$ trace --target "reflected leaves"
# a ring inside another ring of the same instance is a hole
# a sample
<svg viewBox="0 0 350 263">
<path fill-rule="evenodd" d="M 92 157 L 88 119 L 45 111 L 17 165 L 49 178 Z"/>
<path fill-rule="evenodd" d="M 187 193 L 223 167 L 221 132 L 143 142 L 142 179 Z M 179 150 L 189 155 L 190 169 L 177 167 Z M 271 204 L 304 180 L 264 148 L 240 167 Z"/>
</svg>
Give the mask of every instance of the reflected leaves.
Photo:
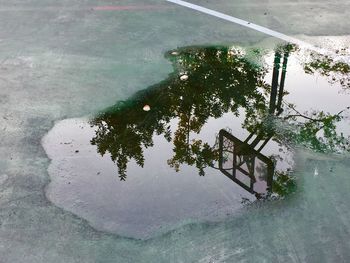
<svg viewBox="0 0 350 263">
<path fill-rule="evenodd" d="M 96 136 L 91 140 L 92 144 L 97 145 L 99 153 L 103 155 L 108 151 L 111 155 L 112 160 L 117 164 L 120 177 L 124 181 L 126 177 L 127 163 L 133 158 L 140 166 L 144 165 L 143 149 L 153 146 L 153 134 L 162 135 L 169 141 L 174 143 L 174 156 L 167 162 L 178 171 L 182 163 L 197 166 L 200 175 L 204 175 L 204 168 L 217 159 L 217 153 L 204 141 L 191 139 L 191 133 L 199 133 L 209 117 L 220 118 L 224 113 L 231 112 L 238 116 L 238 109 L 242 107 L 248 111 L 265 109 L 266 99 L 258 89 L 268 85 L 263 81 L 267 70 L 255 66 L 246 61 L 244 57 L 238 54 L 233 54 L 232 50 L 226 47 L 195 48 L 190 47 L 171 52 L 167 53 L 166 57 L 172 62 L 174 71 L 167 79 L 156 85 L 140 92 L 136 93 L 133 97 L 126 101 L 118 103 L 92 120 L 90 124 L 97 127 Z M 176 131 L 172 133 L 170 129 L 170 120 L 178 120 Z M 151 110 L 147 112 L 141 111 L 145 104 L 150 105 Z M 185 74 L 189 77 L 185 79 L 179 78 Z"/>
<path fill-rule="evenodd" d="M 287 121 L 289 125 L 293 125 L 294 131 L 288 134 L 288 138 L 293 139 L 293 142 L 299 145 L 303 145 L 315 151 L 324 153 L 331 152 L 339 152 L 350 151 L 350 146 L 349 144 L 350 138 L 345 136 L 342 132 L 337 131 L 337 124 L 344 119 L 350 107 L 347 108 L 335 114 L 332 114 L 319 110 L 310 111 L 301 113 L 296 110 L 294 105 L 290 104 L 288 106 L 289 112 L 285 115 L 284 120 Z"/>
<path fill-rule="evenodd" d="M 243 109 L 246 117 L 241 126 L 251 132 L 257 130 L 261 134 L 272 134 L 274 140 L 282 144 L 285 142 L 301 144 L 318 151 L 324 152 L 329 151 L 349 150 L 349 139 L 337 132 L 336 125 L 344 116 L 344 111 L 332 115 L 323 111 L 316 111 L 301 113 L 297 111 L 295 105 L 284 102 L 282 115 L 276 116 L 269 115 L 269 97 L 265 95 L 271 91 L 271 86 L 265 82 L 267 69 L 249 62 L 239 50 L 221 46 L 219 47 L 188 47 L 169 52 L 164 56 L 171 61 L 174 72 L 165 80 L 153 86 L 138 92 L 128 100 L 119 102 L 91 120 L 90 124 L 96 127 L 96 133 L 91 142 L 102 156 L 108 152 L 117 166 L 120 179 L 125 181 L 127 174 L 127 167 L 130 160 L 134 160 L 140 167 L 144 165 L 144 150 L 153 146 L 153 135 L 161 135 L 169 142 L 173 144 L 173 157 L 168 160 L 168 164 L 178 172 L 182 164 L 196 166 L 200 175 L 204 175 L 205 167 L 214 167 L 219 157 L 217 144 L 213 146 L 199 139 L 195 139 L 193 135 L 199 133 L 209 118 L 219 118 L 230 111 L 234 116 L 239 116 L 239 109 Z M 347 73 L 350 69 L 345 65 L 335 64 L 329 60 L 316 60 L 305 65 L 305 70 L 310 74 L 317 70 L 326 75 L 331 75 L 333 71 Z M 290 171 L 275 171 L 273 186 L 274 192 L 284 195 L 295 190 L 295 182 L 290 175 Z M 275 124 L 276 120 L 283 126 L 292 128 L 275 134 Z M 149 106 L 150 111 L 144 111 L 145 104 Z M 272 118 L 272 125 L 268 124 Z M 175 122 L 176 128 L 172 128 Z"/>
<path fill-rule="evenodd" d="M 331 57 L 326 55 L 322 55 L 314 52 L 310 54 L 311 58 L 309 62 L 305 63 L 304 68 L 305 72 L 309 74 L 313 74 L 317 72 L 323 76 L 328 76 L 331 83 L 338 83 L 346 89 L 350 89 L 350 65 L 342 61 L 338 61 Z M 335 52 L 340 56 L 345 56 L 345 49 Z"/>
</svg>

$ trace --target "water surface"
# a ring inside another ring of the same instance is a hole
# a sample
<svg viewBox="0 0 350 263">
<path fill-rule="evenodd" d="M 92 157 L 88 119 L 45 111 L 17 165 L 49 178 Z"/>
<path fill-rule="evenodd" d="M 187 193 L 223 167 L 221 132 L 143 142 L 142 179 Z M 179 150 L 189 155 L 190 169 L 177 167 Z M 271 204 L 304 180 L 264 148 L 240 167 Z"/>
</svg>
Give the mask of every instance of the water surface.
<svg viewBox="0 0 350 263">
<path fill-rule="evenodd" d="M 283 45 L 272 51 L 254 48 L 244 49 L 238 46 L 186 47 L 167 52 L 164 56 L 172 62 L 174 72 L 163 81 L 136 93 L 127 100 L 119 101 L 98 115 L 83 119 L 70 119 L 59 122 L 43 140 L 46 151 L 52 161 L 49 170 L 52 181 L 47 188 L 47 197 L 59 206 L 85 218 L 97 229 L 131 237 L 148 238 L 192 222 L 216 222 L 242 216 L 250 210 L 251 203 L 259 203 L 269 199 L 272 205 L 276 200 L 290 198 L 302 189 L 298 173 L 305 173 L 305 159 L 318 153 L 338 159 L 349 151 L 348 108 L 349 66 L 341 61 L 336 61 L 326 56 L 309 52 L 292 45 Z M 309 176 L 316 177 L 323 172 L 316 165 Z M 337 167 L 332 165 L 327 173 L 333 174 Z"/>
</svg>

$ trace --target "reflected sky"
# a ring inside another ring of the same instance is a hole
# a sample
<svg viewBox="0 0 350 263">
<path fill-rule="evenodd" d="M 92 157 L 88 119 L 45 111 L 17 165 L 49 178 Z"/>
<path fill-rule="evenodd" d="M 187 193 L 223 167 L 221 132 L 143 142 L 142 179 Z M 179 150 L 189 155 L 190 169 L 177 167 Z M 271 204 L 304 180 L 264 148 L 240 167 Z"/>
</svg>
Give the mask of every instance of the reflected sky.
<svg viewBox="0 0 350 263">
<path fill-rule="evenodd" d="M 227 113 L 233 118 L 240 118 L 242 127 L 250 133 L 247 138 L 234 138 L 235 130 L 230 130 L 233 139 L 255 154 L 263 156 L 258 159 L 269 159 L 269 176 L 266 177 L 264 190 L 255 191 L 253 184 L 262 181 L 255 178 L 254 173 L 241 171 L 240 179 L 235 175 L 236 169 L 229 173 L 222 171 L 237 183 L 250 192 L 259 195 L 272 192 L 272 178 L 274 178 L 274 187 L 280 195 L 289 192 L 288 188 L 294 188 L 294 183 L 287 184 L 289 171 L 294 168 L 290 166 L 283 170 L 275 170 L 276 162 L 286 159 L 278 152 L 270 156 L 264 156 L 259 152 L 272 140 L 290 150 L 296 144 L 305 146 L 320 152 L 336 152 L 349 150 L 349 139 L 337 130 L 337 124 L 345 117 L 347 107 L 336 113 L 330 113 L 321 108 L 303 112 L 298 111 L 298 105 L 291 103 L 283 98 L 289 93 L 284 88 L 290 54 L 299 52 L 295 45 L 286 45 L 275 49 L 271 80 L 266 76 L 269 72 L 267 65 L 261 64 L 263 54 L 258 50 L 253 50 L 254 60 L 250 59 L 243 50 L 233 47 L 188 47 L 170 51 L 165 56 L 172 62 L 174 71 L 167 79 L 151 87 L 137 93 L 130 99 L 119 102 L 91 120 L 90 124 L 96 128 L 96 133 L 91 142 L 102 156 L 108 152 L 112 160 L 117 166 L 120 179 L 126 181 L 128 164 L 132 159 L 143 168 L 145 160 L 144 150 L 154 146 L 153 137 L 161 134 L 172 146 L 173 156 L 167 160 L 168 165 L 179 172 L 183 164 L 195 166 L 198 170 L 199 175 L 205 175 L 205 168 L 209 167 L 228 171 L 222 167 L 223 152 L 234 152 L 233 149 L 219 149 L 218 138 L 219 130 L 215 131 L 217 135 L 215 144 L 209 144 L 207 138 L 197 136 L 210 119 L 218 119 Z M 310 53 L 311 59 L 303 64 L 304 71 L 309 74 L 316 72 L 328 77 L 334 82 L 339 82 L 346 90 L 349 85 L 347 81 L 349 66 L 341 62 L 336 62 L 327 57 Z M 288 127 L 283 133 L 276 134 L 276 125 Z M 235 152 L 235 156 L 231 158 L 234 166 L 239 154 Z M 255 134 L 256 138 L 252 142 L 248 143 Z M 240 165 L 248 165 L 246 161 Z M 250 182 L 248 187 L 244 181 Z M 176 125 L 170 124 L 176 121 Z"/>
<path fill-rule="evenodd" d="M 88 119 L 70 119 L 59 122 L 43 140 L 44 149 L 52 160 L 49 170 L 52 181 L 47 188 L 47 197 L 57 205 L 86 219 L 97 229 L 132 237 L 145 238 L 193 220 L 215 221 L 224 219 L 240 212 L 245 203 L 250 203 L 262 198 L 285 198 L 298 189 L 299 185 L 294 173 L 298 166 L 295 162 L 298 152 L 308 150 L 321 153 L 343 153 L 349 151 L 348 89 L 339 81 L 333 81 L 330 76 L 348 76 L 338 70 L 339 66 L 327 66 L 327 76 L 313 61 L 314 57 L 295 46 L 287 45 L 272 51 L 219 46 L 179 48 L 168 52 L 164 55 L 173 64 L 173 72 L 163 81 L 138 92 L 127 100 L 119 101 L 99 114 Z M 327 61 L 333 65 L 337 61 Z"/>
</svg>

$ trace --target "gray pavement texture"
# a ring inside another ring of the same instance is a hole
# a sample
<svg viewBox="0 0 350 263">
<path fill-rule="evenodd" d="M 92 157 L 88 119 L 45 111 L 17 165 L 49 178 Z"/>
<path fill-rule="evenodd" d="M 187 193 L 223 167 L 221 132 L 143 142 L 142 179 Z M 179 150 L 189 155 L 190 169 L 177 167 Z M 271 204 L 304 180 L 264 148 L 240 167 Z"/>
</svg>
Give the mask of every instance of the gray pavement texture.
<svg viewBox="0 0 350 263">
<path fill-rule="evenodd" d="M 46 199 L 44 190 L 49 181 L 47 170 L 50 161 L 41 146 L 41 139 L 52 127 L 55 122 L 62 119 L 93 114 L 114 103 L 165 78 L 171 70 L 170 64 L 162 57 L 165 51 L 181 46 L 213 44 L 234 44 L 244 46 L 256 44 L 266 39 L 265 35 L 158 0 L 136 1 L 45 1 L 41 0 L 5 1 L 0 2 L 0 238 L 0 263 L 19 262 L 256 262 L 346 262 L 350 259 L 348 238 L 350 229 L 349 214 L 345 201 L 349 194 L 345 189 L 350 181 L 345 179 L 349 169 L 349 162 L 342 160 L 320 161 L 317 156 L 310 159 L 325 171 L 336 162 L 338 169 L 338 174 L 345 182 L 332 185 L 334 194 L 330 197 L 324 194 L 322 203 L 315 193 L 327 178 L 321 176 L 317 184 L 306 179 L 304 186 L 315 190 L 304 199 L 302 195 L 287 201 L 289 210 L 284 203 L 257 208 L 246 216 L 227 222 L 208 224 L 191 224 L 146 241 L 125 238 L 96 231 L 83 220 L 54 206 Z M 197 1 L 193 2 L 279 31 L 313 41 L 313 36 L 336 36 L 347 35 L 350 27 L 349 13 L 350 1 L 227 1 Z M 313 200 L 316 205 L 335 209 L 338 213 L 316 214 L 321 210 L 309 206 L 308 200 Z M 133 8 L 95 8 L 100 6 L 138 6 Z M 273 46 L 278 41 L 270 38 L 267 45 Z M 312 168 L 310 162 L 303 170 L 309 173 Z M 293 221 L 303 221 L 297 228 Z M 315 222 L 319 222 L 315 228 L 309 229 Z"/>
</svg>

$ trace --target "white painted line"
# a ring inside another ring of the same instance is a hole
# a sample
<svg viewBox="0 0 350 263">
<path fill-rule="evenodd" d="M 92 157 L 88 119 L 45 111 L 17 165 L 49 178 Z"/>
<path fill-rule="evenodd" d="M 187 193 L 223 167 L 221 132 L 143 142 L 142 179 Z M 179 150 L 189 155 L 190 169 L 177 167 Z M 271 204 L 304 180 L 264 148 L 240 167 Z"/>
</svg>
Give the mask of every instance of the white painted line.
<svg viewBox="0 0 350 263">
<path fill-rule="evenodd" d="M 289 36 L 284 34 L 253 23 L 231 16 L 200 6 L 187 2 L 180 0 L 166 0 L 167 1 L 179 5 L 198 11 L 227 21 L 247 27 L 274 37 L 278 38 L 287 42 L 296 44 L 300 46 L 320 53 L 325 53 L 325 50 L 319 48 L 313 45 L 298 39 Z"/>
</svg>

